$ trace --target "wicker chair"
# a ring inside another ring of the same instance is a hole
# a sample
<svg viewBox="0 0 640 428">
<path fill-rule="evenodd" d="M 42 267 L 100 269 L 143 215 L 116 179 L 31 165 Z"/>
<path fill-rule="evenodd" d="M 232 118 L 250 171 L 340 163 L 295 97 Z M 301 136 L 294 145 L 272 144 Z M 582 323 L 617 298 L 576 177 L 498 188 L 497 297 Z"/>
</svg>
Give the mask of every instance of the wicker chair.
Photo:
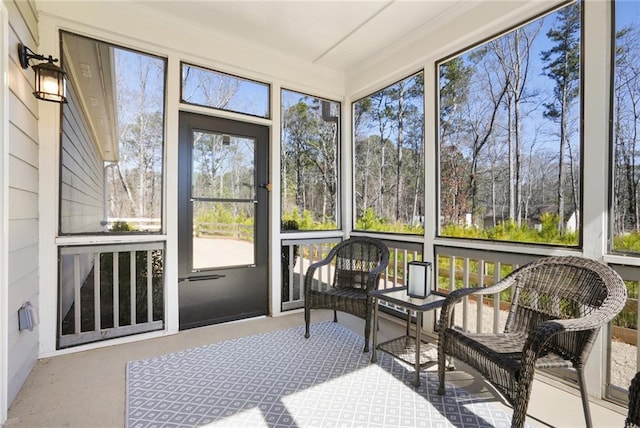
<svg viewBox="0 0 640 428">
<path fill-rule="evenodd" d="M 640 427 L 640 372 L 637 372 L 635 376 L 632 380 L 629 387 L 629 393 L 628 414 L 625 423 L 625 428 L 636 428 Z"/>
<path fill-rule="evenodd" d="M 377 239 L 366 237 L 353 237 L 339 243 L 330 251 L 325 259 L 310 265 L 306 272 L 304 285 L 305 305 L 305 338 L 309 337 L 310 309 L 334 309 L 334 322 L 337 322 L 337 311 L 349 313 L 365 320 L 365 329 L 364 334 L 365 342 L 364 351 L 368 353 L 373 299 L 369 295 L 369 291 L 376 289 L 381 275 L 387 268 L 389 257 L 389 251 L 385 244 Z M 313 279 L 316 270 L 333 262 L 332 271 L 332 278 L 329 284 L 325 284 Z"/>
<path fill-rule="evenodd" d="M 600 328 L 611 320 L 622 310 L 626 300 L 626 287 L 619 275 L 607 266 L 589 259 L 566 256 L 544 258 L 521 267 L 493 286 L 485 288 L 473 288 L 461 289 L 451 292 L 444 302 L 439 322 L 438 368 L 439 380 L 438 394 L 444 394 L 445 369 L 445 357 L 451 356 L 464 362 L 478 370 L 507 400 L 513 407 L 512 427 L 523 427 L 536 368 L 554 368 L 575 367 L 581 392 L 586 426 L 592 427 L 584 374 L 584 366 Z M 468 333 L 453 327 L 452 313 L 455 304 L 465 296 L 474 295 L 493 295 L 510 288 L 512 301 L 504 333 Z"/>
</svg>

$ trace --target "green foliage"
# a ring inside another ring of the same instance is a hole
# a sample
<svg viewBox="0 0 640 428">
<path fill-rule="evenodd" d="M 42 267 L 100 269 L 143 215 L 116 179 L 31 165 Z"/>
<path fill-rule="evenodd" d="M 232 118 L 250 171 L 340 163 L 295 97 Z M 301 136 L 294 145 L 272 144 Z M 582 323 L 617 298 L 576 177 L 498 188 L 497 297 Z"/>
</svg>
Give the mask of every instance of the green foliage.
<svg viewBox="0 0 640 428">
<path fill-rule="evenodd" d="M 391 222 L 387 219 L 383 218 L 377 216 L 373 208 L 369 207 L 363 213 L 356 221 L 356 230 L 360 230 L 384 232 L 410 234 L 423 234 L 424 230 L 422 225 L 413 226 L 397 222 Z"/>
<path fill-rule="evenodd" d="M 558 226 L 559 219 L 558 215 L 550 213 L 543 213 L 540 218 L 541 224 L 539 228 L 531 228 L 525 224 L 518 226 L 516 222 L 512 220 L 508 220 L 500 223 L 496 226 L 483 229 L 479 228 L 462 226 L 451 224 L 443 226 L 441 230 L 442 236 L 464 238 L 516 242 L 540 243 L 545 244 L 557 244 L 570 246 L 574 246 L 578 244 L 578 232 L 568 232 L 560 233 Z"/>
<path fill-rule="evenodd" d="M 111 232 L 127 232 L 134 231 L 137 229 L 124 221 L 114 221 L 110 229 Z"/>
<path fill-rule="evenodd" d="M 234 213 L 221 203 L 210 209 L 199 209 L 194 220 L 194 225 L 198 235 L 233 236 L 249 241 L 253 241 L 253 232 L 254 218 L 241 209 L 238 213 Z"/>
<path fill-rule="evenodd" d="M 283 223 L 290 222 L 294 222 L 297 226 L 295 230 L 333 230 L 337 229 L 337 225 L 335 221 L 328 219 L 321 221 L 314 220 L 313 216 L 310 210 L 304 210 L 301 217 L 297 208 L 293 207 L 289 212 L 283 214 L 281 222 Z M 292 230 L 290 229 L 281 229 L 284 230 Z"/>
<path fill-rule="evenodd" d="M 640 232 L 634 232 L 614 237 L 614 249 L 617 251 L 625 251 L 629 252 L 640 253 Z"/>
</svg>

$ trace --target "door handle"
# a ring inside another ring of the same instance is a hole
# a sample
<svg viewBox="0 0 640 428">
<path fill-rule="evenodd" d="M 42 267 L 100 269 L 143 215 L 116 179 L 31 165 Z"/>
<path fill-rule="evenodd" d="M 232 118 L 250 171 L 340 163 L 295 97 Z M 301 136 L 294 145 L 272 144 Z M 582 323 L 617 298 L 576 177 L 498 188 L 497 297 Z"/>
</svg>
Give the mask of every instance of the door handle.
<svg viewBox="0 0 640 428">
<path fill-rule="evenodd" d="M 259 185 L 259 187 L 265 189 L 270 192 L 272 188 L 272 187 L 271 183 L 263 183 Z"/>
<path fill-rule="evenodd" d="M 208 280 L 214 280 L 226 277 L 226 275 L 216 274 L 211 274 L 213 275 L 199 276 L 189 277 L 183 278 L 179 278 L 179 281 L 190 282 Z"/>
</svg>

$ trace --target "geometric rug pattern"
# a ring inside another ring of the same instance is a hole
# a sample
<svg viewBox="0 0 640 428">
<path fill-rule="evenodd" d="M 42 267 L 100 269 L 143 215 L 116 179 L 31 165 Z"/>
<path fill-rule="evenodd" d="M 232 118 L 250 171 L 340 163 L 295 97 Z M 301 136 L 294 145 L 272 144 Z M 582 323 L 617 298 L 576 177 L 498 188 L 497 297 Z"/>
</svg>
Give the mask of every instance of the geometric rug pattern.
<svg viewBox="0 0 640 428">
<path fill-rule="evenodd" d="M 411 385 L 414 373 L 412 367 L 379 350 L 377 364 L 370 363 L 370 353 L 362 353 L 363 338 L 339 324 L 329 321 L 311 325 L 311 337 L 304 339 L 304 326 L 221 342 L 147 359 L 128 362 L 126 370 L 126 428 L 175 427 L 367 427 L 510 427 L 511 416 L 459 388 L 447 384 L 445 396 L 437 395 L 437 374 L 432 372 L 421 372 L 421 385 L 418 389 Z"/>
</svg>

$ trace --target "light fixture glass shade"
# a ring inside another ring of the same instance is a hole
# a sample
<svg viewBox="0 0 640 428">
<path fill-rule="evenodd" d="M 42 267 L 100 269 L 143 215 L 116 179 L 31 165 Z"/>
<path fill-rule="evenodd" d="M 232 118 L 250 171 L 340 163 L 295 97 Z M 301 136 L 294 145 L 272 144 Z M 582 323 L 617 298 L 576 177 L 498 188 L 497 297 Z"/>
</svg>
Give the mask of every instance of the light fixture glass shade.
<svg viewBox="0 0 640 428">
<path fill-rule="evenodd" d="M 410 297 L 423 298 L 427 297 L 430 293 L 431 283 L 431 263 L 418 261 L 409 262 L 408 264 L 407 293 Z"/>
<path fill-rule="evenodd" d="M 60 103 L 66 103 L 66 73 L 59 67 L 51 63 L 47 62 L 31 66 L 35 74 L 35 88 L 34 95 L 39 99 Z"/>
</svg>

